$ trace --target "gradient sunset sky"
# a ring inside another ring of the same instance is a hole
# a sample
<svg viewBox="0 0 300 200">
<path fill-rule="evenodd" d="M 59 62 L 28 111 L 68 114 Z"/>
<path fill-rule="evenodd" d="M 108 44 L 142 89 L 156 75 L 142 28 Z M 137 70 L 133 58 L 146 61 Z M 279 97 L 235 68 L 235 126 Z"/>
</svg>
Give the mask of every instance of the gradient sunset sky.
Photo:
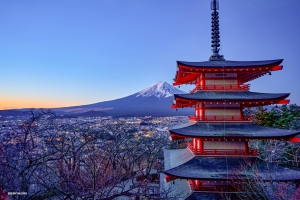
<svg viewBox="0 0 300 200">
<path fill-rule="evenodd" d="M 115 99 L 130 95 L 143 89 L 157 81 L 165 81 L 171 84 L 175 74 L 177 60 L 186 61 L 207 61 L 211 53 L 211 19 L 210 0 L 65 0 L 2 0 L 0 4 L 0 109 L 40 107 L 56 107 L 80 105 Z M 283 70 L 275 72 L 270 76 L 265 76 L 251 82 L 251 91 L 258 92 L 283 93 L 287 92 L 291 94 L 289 98 L 291 102 L 300 105 L 300 14 L 300 1 L 264 0 L 220 0 L 220 20 L 221 52 L 227 60 L 260 60 L 283 59 Z M 180 87 L 187 92 L 192 87 Z"/>
</svg>

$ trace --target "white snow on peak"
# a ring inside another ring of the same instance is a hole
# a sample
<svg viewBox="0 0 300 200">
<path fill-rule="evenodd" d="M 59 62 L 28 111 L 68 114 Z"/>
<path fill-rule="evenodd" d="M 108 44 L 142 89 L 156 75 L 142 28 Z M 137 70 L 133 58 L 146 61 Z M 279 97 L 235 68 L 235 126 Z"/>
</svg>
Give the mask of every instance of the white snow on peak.
<svg viewBox="0 0 300 200">
<path fill-rule="evenodd" d="M 160 81 L 155 83 L 149 87 L 145 89 L 140 91 L 141 92 L 136 93 L 136 97 L 146 97 L 155 96 L 159 98 L 165 98 L 171 96 L 173 96 L 173 94 L 185 94 L 186 92 L 180 90 L 171 85 L 166 82 L 162 81 Z"/>
</svg>

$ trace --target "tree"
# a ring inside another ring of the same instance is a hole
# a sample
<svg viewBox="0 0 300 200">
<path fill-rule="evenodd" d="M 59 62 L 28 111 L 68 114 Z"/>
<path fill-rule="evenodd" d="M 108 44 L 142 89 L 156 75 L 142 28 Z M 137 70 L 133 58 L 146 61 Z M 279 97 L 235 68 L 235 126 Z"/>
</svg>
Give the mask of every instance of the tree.
<svg viewBox="0 0 300 200">
<path fill-rule="evenodd" d="M 292 196 L 294 199 L 300 199 L 300 195 L 296 192 L 297 188 L 296 184 L 292 182 L 285 182 L 275 181 L 271 179 L 268 181 L 261 180 L 260 172 L 256 165 L 251 167 L 254 173 L 254 177 L 241 176 L 239 172 L 245 170 L 246 166 L 240 166 L 242 167 L 230 176 L 235 178 L 233 180 L 229 181 L 231 185 L 236 193 L 228 199 L 259 199 L 270 200 L 268 199 L 277 200 L 290 200 Z M 275 170 L 277 169 L 272 169 Z"/>
<path fill-rule="evenodd" d="M 30 110 L 30 118 L 9 132 L 5 132 L 2 136 L 5 140 L 0 144 L 3 153 L 0 162 L 0 184 L 6 191 L 23 192 L 27 193 L 27 197 L 21 196 L 15 196 L 14 199 L 25 199 L 33 197 L 44 191 L 39 190 L 36 180 L 39 172 L 43 166 L 43 164 L 51 154 L 47 154 L 41 146 L 40 134 L 40 125 L 45 123 L 49 117 L 54 115 L 50 110 Z"/>
<path fill-rule="evenodd" d="M 255 173 L 257 176 L 251 179 L 241 177 L 237 177 L 244 183 L 242 184 L 231 182 L 237 191 L 242 192 L 237 194 L 239 199 L 290 199 L 293 194 L 293 198 L 300 198 L 299 194 L 294 193 L 296 188 L 299 186 L 299 181 L 282 182 L 278 182 L 271 180 L 267 182 L 263 181 L 259 178 L 259 170 Z M 265 140 L 261 141 L 253 141 L 249 144 L 259 149 L 259 157 L 269 163 L 275 164 L 290 168 L 296 168 L 300 169 L 300 165 L 299 161 L 300 157 L 300 147 L 299 143 L 292 143 L 287 141 L 271 140 Z M 276 106 L 270 110 L 262 107 L 257 107 L 253 114 L 253 123 L 264 126 L 285 129 L 299 129 L 300 125 L 300 107 L 294 104 L 290 105 Z M 238 173 L 234 175 L 238 176 Z"/>
<path fill-rule="evenodd" d="M 293 129 L 295 130 L 300 128 L 300 107 L 295 104 L 287 105 L 277 106 L 273 107 L 269 112 L 267 109 L 262 107 L 258 107 L 255 112 L 253 118 L 253 123 L 265 126 L 284 129 Z M 285 141 L 271 140 L 264 141 L 255 142 L 251 143 L 257 146 L 260 153 L 260 157 L 269 161 L 276 162 L 286 167 L 295 167 L 300 168 L 299 162 L 300 156 L 300 145 L 297 143 L 293 143 Z"/>
<path fill-rule="evenodd" d="M 151 171 L 163 158 L 162 148 L 167 145 L 169 141 L 167 137 L 146 137 L 129 127 L 125 123 L 111 124 L 95 124 L 95 122 L 84 122 L 79 120 L 65 121 L 57 120 L 54 113 L 48 110 L 30 110 L 31 117 L 23 123 L 7 132 L 3 131 L 5 140 L 0 143 L 0 184 L 5 191 L 27 192 L 28 196 L 11 196 L 16 199 L 113 199 L 122 196 L 134 197 L 138 198 L 143 197 L 151 199 L 158 198 L 159 194 L 152 195 L 153 188 L 159 188 L 159 184 L 155 182 L 158 176 L 153 175 Z"/>
<path fill-rule="evenodd" d="M 261 107 L 257 107 L 255 111 L 254 110 L 253 122 L 254 124 L 258 124 L 263 126 L 280 128 L 287 129 L 296 129 L 300 128 L 300 122 L 299 124 L 300 116 L 300 107 L 295 104 L 290 104 L 292 105 L 287 105 L 277 106 L 273 107 L 269 112 L 266 108 Z"/>
</svg>

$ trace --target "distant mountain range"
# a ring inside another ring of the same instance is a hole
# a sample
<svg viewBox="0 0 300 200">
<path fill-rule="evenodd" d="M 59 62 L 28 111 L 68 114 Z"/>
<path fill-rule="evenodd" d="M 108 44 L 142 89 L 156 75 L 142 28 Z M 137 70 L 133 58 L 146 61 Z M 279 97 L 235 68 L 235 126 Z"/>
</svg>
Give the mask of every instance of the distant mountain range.
<svg viewBox="0 0 300 200">
<path fill-rule="evenodd" d="M 92 104 L 86 105 L 77 106 L 60 108 L 55 108 L 51 109 L 56 113 L 60 115 L 65 115 L 66 117 L 83 116 L 87 117 L 104 116 L 178 116 L 193 115 L 194 110 L 189 108 L 176 110 L 169 107 L 172 105 L 173 99 L 173 94 L 182 94 L 187 93 L 178 89 L 164 81 L 160 81 L 155 83 L 149 87 L 145 89 L 126 97 L 109 101 L 100 102 Z M 0 110 L 0 115 L 5 116 L 11 116 L 24 115 L 24 109 L 20 110 Z"/>
</svg>

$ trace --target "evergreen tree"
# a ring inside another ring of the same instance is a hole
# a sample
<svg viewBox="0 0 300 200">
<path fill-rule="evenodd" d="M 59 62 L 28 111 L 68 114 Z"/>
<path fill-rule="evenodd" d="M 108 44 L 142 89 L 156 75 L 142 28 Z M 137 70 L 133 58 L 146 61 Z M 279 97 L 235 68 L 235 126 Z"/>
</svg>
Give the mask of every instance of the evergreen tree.
<svg viewBox="0 0 300 200">
<path fill-rule="evenodd" d="M 277 106 L 273 107 L 272 109 L 268 111 L 267 108 L 257 107 L 253 114 L 253 123 L 264 126 L 285 129 L 289 129 L 298 130 L 300 127 L 300 107 L 295 104 L 287 105 Z M 300 166 L 299 159 L 300 161 L 300 148 L 299 143 L 295 143 L 284 141 L 273 141 L 275 140 L 268 141 L 259 141 L 256 145 L 258 146 L 261 158 L 278 162 L 281 165 L 288 167 L 295 167 L 299 168 Z"/>
<path fill-rule="evenodd" d="M 292 105 L 287 105 L 277 106 L 273 107 L 269 112 L 266 108 L 261 107 L 257 107 L 253 115 L 253 123 L 256 124 L 269 127 L 273 127 L 287 129 L 299 129 L 300 127 L 300 121 L 299 123 L 300 117 L 300 107 L 295 104 L 290 104 Z"/>
</svg>

